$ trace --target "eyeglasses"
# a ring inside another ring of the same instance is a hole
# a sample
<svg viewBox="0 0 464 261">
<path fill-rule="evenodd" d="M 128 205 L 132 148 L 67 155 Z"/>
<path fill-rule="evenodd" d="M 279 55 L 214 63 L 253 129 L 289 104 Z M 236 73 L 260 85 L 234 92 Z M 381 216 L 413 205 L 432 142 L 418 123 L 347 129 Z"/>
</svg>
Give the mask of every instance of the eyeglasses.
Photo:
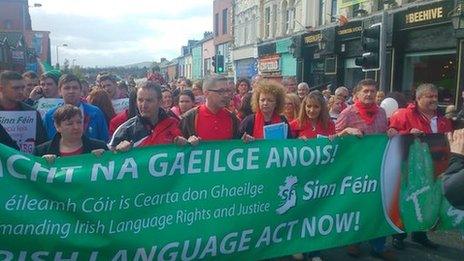
<svg viewBox="0 0 464 261">
<path fill-rule="evenodd" d="M 228 93 L 229 94 L 233 92 L 232 90 L 228 89 L 210 89 L 207 91 L 211 91 L 219 94 L 224 94 Z"/>
</svg>

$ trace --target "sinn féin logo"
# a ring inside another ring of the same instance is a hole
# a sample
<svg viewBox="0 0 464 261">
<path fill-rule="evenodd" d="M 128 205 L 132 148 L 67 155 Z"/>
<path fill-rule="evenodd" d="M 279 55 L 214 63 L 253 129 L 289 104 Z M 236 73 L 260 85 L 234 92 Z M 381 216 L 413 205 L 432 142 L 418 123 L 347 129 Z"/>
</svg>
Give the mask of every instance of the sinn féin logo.
<svg viewBox="0 0 464 261">
<path fill-rule="evenodd" d="M 277 214 L 281 215 L 287 212 L 288 210 L 296 205 L 296 201 L 297 197 L 296 192 L 294 188 L 294 186 L 298 181 L 297 177 L 293 176 L 287 176 L 285 180 L 285 184 L 280 186 L 279 187 L 279 191 L 278 196 L 283 200 L 279 207 L 279 208 L 276 209 Z"/>
</svg>

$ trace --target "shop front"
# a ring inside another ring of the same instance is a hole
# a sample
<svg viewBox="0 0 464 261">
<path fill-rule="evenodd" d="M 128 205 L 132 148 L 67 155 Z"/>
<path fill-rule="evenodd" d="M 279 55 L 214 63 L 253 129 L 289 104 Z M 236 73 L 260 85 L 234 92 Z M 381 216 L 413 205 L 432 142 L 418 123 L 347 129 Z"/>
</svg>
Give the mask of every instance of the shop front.
<svg viewBox="0 0 464 261">
<path fill-rule="evenodd" d="M 302 75 L 302 81 L 306 82 L 314 89 L 323 89 L 330 85 L 336 85 L 337 79 L 337 62 L 338 58 L 334 52 L 335 32 L 335 27 L 325 28 L 326 29 L 311 32 L 303 35 L 303 45 L 301 54 L 303 58 L 303 62 L 301 67 Z"/>
<path fill-rule="evenodd" d="M 281 59 L 280 55 L 276 53 L 276 42 L 272 42 L 270 43 L 266 43 L 258 46 L 258 71 L 260 75 L 267 79 L 274 80 L 281 82 L 282 80 L 282 76 L 280 63 L 280 59 Z"/>
<path fill-rule="evenodd" d="M 356 57 L 362 56 L 361 34 L 363 29 L 362 20 L 350 22 L 343 26 L 336 27 L 336 39 L 337 37 L 336 51 L 338 55 L 338 60 L 339 66 L 337 70 L 337 74 L 338 86 L 344 86 L 350 89 L 352 89 L 358 82 L 366 77 L 360 66 L 355 65 L 355 61 Z"/>
<path fill-rule="evenodd" d="M 289 51 L 292 44 L 292 38 L 284 38 L 286 39 L 281 39 L 276 41 L 276 53 L 280 55 L 280 59 L 281 75 L 284 77 L 292 77 L 296 76 L 297 66 L 297 61 Z"/>
<path fill-rule="evenodd" d="M 235 73 L 237 78 L 245 78 L 250 79 L 258 73 L 257 59 L 253 58 L 248 58 L 246 59 L 236 60 L 235 63 Z"/>
<path fill-rule="evenodd" d="M 439 88 L 439 101 L 440 105 L 444 106 L 457 103 L 461 97 L 458 82 L 458 65 L 461 60 L 458 55 L 458 42 L 452 22 L 452 16 L 454 5 L 453 1 L 441 1 L 430 4 L 417 5 L 397 13 L 395 13 L 393 43 L 394 53 L 393 58 L 394 70 L 392 76 L 393 89 L 408 94 L 414 93 L 415 88 L 422 83 L 433 83 Z"/>
<path fill-rule="evenodd" d="M 272 55 L 270 55 L 264 56 L 259 58 L 258 63 L 258 68 L 260 75 L 267 79 L 275 80 L 279 82 L 283 81 L 282 80 L 282 77 L 280 63 L 280 55 L 276 54 Z"/>
</svg>

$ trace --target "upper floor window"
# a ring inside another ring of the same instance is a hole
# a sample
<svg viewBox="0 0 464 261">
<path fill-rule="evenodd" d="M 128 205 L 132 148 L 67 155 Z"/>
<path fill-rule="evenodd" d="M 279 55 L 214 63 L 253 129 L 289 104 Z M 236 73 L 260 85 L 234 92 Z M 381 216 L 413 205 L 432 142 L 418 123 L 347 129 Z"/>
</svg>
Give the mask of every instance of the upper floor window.
<svg viewBox="0 0 464 261">
<path fill-rule="evenodd" d="M 281 12 L 282 22 L 282 35 L 284 35 L 288 33 L 289 31 L 289 14 L 287 6 L 287 1 L 284 0 L 282 4 Z"/>
<path fill-rule="evenodd" d="M 319 0 L 319 25 L 321 25 L 325 24 L 325 11 L 324 13 L 325 5 L 325 0 Z"/>
<path fill-rule="evenodd" d="M 219 15 L 217 12 L 214 17 L 214 26 L 215 36 L 218 36 L 219 34 Z"/>
<path fill-rule="evenodd" d="M 222 12 L 222 34 L 227 34 L 227 20 L 228 16 L 227 13 L 227 9 L 224 9 Z"/>
<path fill-rule="evenodd" d="M 276 29 L 277 17 L 277 5 L 273 5 L 272 8 L 272 37 L 275 37 L 276 35 L 276 31 L 277 27 Z"/>
<path fill-rule="evenodd" d="M 266 38 L 270 37 L 270 33 L 271 19 L 271 9 L 270 7 L 266 7 L 265 12 L 265 38 Z"/>
<path fill-rule="evenodd" d="M 331 22 L 335 22 L 336 21 L 337 11 L 337 1 L 339 0 L 332 0 L 331 9 Z"/>
</svg>

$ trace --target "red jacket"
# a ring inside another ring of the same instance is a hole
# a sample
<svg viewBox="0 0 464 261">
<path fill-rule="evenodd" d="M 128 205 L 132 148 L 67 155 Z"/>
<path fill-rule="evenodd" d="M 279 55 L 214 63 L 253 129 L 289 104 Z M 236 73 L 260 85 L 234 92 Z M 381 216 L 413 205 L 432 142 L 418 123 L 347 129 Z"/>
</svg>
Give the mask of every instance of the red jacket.
<svg viewBox="0 0 464 261">
<path fill-rule="evenodd" d="M 400 109 L 395 112 L 390 118 L 390 122 L 389 127 L 397 130 L 401 134 L 410 134 L 411 129 L 415 128 L 420 130 L 428 134 L 432 133 L 430 125 L 430 121 L 420 114 L 417 109 L 415 104 L 409 104 L 406 108 Z M 440 115 L 436 115 L 438 116 L 437 123 L 437 127 L 438 133 L 444 133 L 452 131 L 452 125 L 450 120 Z"/>
<path fill-rule="evenodd" d="M 128 120 L 128 109 L 127 109 L 123 111 L 114 116 L 111 120 L 109 124 L 109 135 L 112 136 L 118 127 Z"/>
<path fill-rule="evenodd" d="M 307 138 L 316 138 L 318 134 L 319 135 L 327 136 L 336 134 L 335 133 L 335 125 L 333 121 L 329 119 L 327 129 L 323 128 L 322 122 L 318 122 L 315 129 L 313 130 L 309 123 L 310 122 L 306 122 L 300 129 L 299 122 L 297 119 L 291 122 L 290 125 L 292 136 L 296 138 L 305 136 Z"/>
<path fill-rule="evenodd" d="M 179 127 L 179 121 L 172 117 L 167 117 L 156 124 L 151 133 L 146 139 L 141 142 L 140 146 L 146 146 L 162 144 L 169 144 L 173 143 L 175 137 L 183 135 Z"/>
</svg>

